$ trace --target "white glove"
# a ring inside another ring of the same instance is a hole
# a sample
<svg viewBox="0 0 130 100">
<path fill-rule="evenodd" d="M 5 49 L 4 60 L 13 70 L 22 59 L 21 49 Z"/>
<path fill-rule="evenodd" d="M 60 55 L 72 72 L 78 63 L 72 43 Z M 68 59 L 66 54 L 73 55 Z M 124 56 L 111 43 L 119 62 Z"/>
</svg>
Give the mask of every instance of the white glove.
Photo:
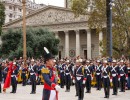
<svg viewBox="0 0 130 100">
<path fill-rule="evenodd" d="M 118 78 L 118 81 L 120 81 L 120 78 Z"/>
<path fill-rule="evenodd" d="M 60 87 L 59 85 L 56 85 L 55 88 L 57 92 L 59 92 L 61 88 Z"/>
<path fill-rule="evenodd" d="M 112 79 L 110 79 L 110 82 L 112 82 Z"/>
<path fill-rule="evenodd" d="M 73 83 L 75 83 L 75 80 L 73 80 Z"/>
<path fill-rule="evenodd" d="M 85 82 L 87 81 L 83 80 L 83 84 L 87 83 Z"/>
<path fill-rule="evenodd" d="M 71 78 L 72 80 L 72 75 Z"/>
<path fill-rule="evenodd" d="M 38 77 L 37 75 L 36 78 L 36 82 L 38 78 Z"/>
<path fill-rule="evenodd" d="M 16 81 L 18 81 L 18 77 L 16 77 Z"/>
<path fill-rule="evenodd" d="M 91 80 L 93 80 L 93 77 L 91 77 Z"/>
</svg>

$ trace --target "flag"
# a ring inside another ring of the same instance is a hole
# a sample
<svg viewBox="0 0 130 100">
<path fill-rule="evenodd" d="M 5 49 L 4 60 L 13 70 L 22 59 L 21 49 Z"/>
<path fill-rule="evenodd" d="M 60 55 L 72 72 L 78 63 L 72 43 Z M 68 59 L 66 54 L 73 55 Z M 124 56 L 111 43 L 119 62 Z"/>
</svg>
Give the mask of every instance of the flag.
<svg viewBox="0 0 130 100">
<path fill-rule="evenodd" d="M 10 63 L 8 72 L 6 78 L 3 88 L 3 92 L 6 92 L 6 89 L 10 87 L 11 81 L 11 76 L 13 63 Z"/>
</svg>

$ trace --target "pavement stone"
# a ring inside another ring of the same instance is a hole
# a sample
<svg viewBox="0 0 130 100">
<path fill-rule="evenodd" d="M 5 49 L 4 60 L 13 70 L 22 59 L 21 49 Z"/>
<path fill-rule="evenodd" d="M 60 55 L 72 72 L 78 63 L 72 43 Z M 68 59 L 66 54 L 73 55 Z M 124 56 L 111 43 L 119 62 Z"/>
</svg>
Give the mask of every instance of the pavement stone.
<svg viewBox="0 0 130 100">
<path fill-rule="evenodd" d="M 16 94 L 12 94 L 10 93 L 11 89 L 11 87 L 8 89 L 7 89 L 6 93 L 0 93 L 0 100 L 42 100 L 42 97 L 43 85 L 37 85 L 37 89 L 36 94 L 30 94 L 31 90 L 31 86 L 29 85 L 28 85 L 24 87 L 20 84 L 18 84 L 17 94 L 16 92 Z M 100 91 L 98 91 L 94 88 L 92 88 L 92 90 L 90 94 L 85 93 L 84 96 L 84 100 L 108 100 L 104 98 L 104 94 L 103 89 Z M 59 92 L 59 100 L 78 100 L 78 97 L 75 97 L 75 87 L 73 86 L 71 86 L 71 88 L 70 92 L 65 92 L 65 87 L 64 89 L 60 89 L 62 90 Z M 117 96 L 113 96 L 112 93 L 112 88 L 110 91 L 110 96 L 109 100 L 130 100 L 130 90 L 128 90 L 124 93 L 120 93 L 120 91 Z"/>
</svg>

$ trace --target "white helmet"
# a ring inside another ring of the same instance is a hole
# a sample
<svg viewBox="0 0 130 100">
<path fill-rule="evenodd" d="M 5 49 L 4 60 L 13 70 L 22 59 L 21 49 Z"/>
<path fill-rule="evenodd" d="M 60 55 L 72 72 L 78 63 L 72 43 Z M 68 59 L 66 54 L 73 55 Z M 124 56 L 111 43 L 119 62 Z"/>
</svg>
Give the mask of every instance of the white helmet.
<svg viewBox="0 0 130 100">
<path fill-rule="evenodd" d="M 115 63 L 118 61 L 114 60 L 111 62 Z"/>
<path fill-rule="evenodd" d="M 79 62 L 82 63 L 83 61 L 83 59 L 79 59 Z"/>
</svg>

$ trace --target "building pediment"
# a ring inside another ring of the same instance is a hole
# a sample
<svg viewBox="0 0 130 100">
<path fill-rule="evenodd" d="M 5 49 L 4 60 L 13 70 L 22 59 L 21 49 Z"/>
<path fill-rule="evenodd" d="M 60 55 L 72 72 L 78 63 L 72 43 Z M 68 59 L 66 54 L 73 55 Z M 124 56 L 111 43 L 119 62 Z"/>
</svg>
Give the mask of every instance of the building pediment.
<svg viewBox="0 0 130 100">
<path fill-rule="evenodd" d="M 62 24 L 67 23 L 80 22 L 87 21 L 87 16 L 81 15 L 79 17 L 75 17 L 74 13 L 69 9 L 68 9 L 61 7 L 52 6 L 48 6 L 46 7 L 45 7 L 34 12 L 26 16 L 26 25 L 29 26 L 34 26 L 49 25 Z M 4 25 L 4 27 L 8 28 L 15 27 L 21 27 L 22 25 L 22 18 L 18 18 L 20 19 L 17 19 L 11 22 Z"/>
</svg>

